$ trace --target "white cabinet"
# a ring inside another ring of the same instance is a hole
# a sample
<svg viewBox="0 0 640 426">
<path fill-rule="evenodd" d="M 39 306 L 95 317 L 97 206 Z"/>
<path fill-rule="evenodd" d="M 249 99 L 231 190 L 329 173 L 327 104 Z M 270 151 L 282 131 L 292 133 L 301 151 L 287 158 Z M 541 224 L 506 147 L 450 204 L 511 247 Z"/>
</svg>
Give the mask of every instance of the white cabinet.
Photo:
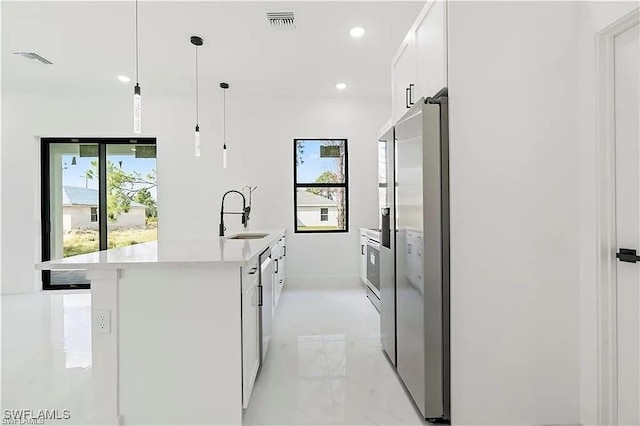
<svg viewBox="0 0 640 426">
<path fill-rule="evenodd" d="M 416 24 L 415 38 L 417 65 L 416 86 L 416 94 L 417 98 L 432 96 L 447 85 L 447 74 L 446 3 L 442 1 L 436 1 L 426 7 L 430 7 L 425 14 L 420 16 Z"/>
<path fill-rule="evenodd" d="M 260 323 L 259 312 L 259 298 L 258 273 L 257 268 L 254 272 L 252 267 L 245 274 L 243 271 L 243 281 L 242 308 L 242 346 L 243 388 L 243 408 L 247 408 L 251 394 L 257 375 L 260 363 L 260 338 L 259 327 Z"/>
<path fill-rule="evenodd" d="M 283 235 L 272 249 L 272 258 L 274 261 L 273 293 L 273 303 L 274 313 L 278 302 L 279 298 L 284 286 L 285 280 L 286 249 L 286 237 Z"/>
<path fill-rule="evenodd" d="M 392 62 L 392 104 L 393 122 L 397 121 L 419 98 L 432 96 L 447 85 L 447 2 L 443 0 L 431 1 L 426 3 L 416 21 L 407 34 Z"/>
<path fill-rule="evenodd" d="M 285 281 L 285 273 L 286 257 L 287 253 L 286 252 L 287 249 L 286 244 L 286 236 L 283 236 L 281 240 L 281 253 L 282 261 L 280 267 L 280 279 L 281 289 L 284 285 Z"/>
<path fill-rule="evenodd" d="M 397 54 L 392 63 L 393 95 L 393 115 L 396 120 L 402 116 L 411 106 L 411 102 L 416 100 L 414 97 L 416 78 L 416 47 L 414 34 L 412 30 L 405 38 Z"/>
<path fill-rule="evenodd" d="M 280 281 L 281 269 L 282 261 L 281 257 L 280 252 L 279 242 L 277 242 L 272 249 L 271 253 L 274 266 L 273 267 L 272 290 L 273 303 L 272 307 L 272 311 L 274 314 L 278 302 L 281 290 Z"/>
<path fill-rule="evenodd" d="M 362 282 L 366 284 L 367 254 L 366 256 L 367 248 L 367 243 L 366 230 L 361 228 L 359 236 L 359 272 Z"/>
<path fill-rule="evenodd" d="M 247 409 L 262 357 L 260 345 L 261 335 L 260 331 L 261 321 L 260 315 L 264 314 L 259 305 L 271 304 L 271 314 L 274 314 L 284 283 L 284 266 L 286 253 L 285 237 L 283 233 L 271 246 L 271 259 L 273 263 L 272 274 L 270 300 L 260 300 L 261 296 L 259 282 L 260 268 L 258 255 L 248 262 L 247 266 L 242 268 L 242 366 L 243 370 L 242 377 L 243 385 L 242 395 L 243 407 Z M 268 294 L 265 290 L 262 294 Z"/>
</svg>

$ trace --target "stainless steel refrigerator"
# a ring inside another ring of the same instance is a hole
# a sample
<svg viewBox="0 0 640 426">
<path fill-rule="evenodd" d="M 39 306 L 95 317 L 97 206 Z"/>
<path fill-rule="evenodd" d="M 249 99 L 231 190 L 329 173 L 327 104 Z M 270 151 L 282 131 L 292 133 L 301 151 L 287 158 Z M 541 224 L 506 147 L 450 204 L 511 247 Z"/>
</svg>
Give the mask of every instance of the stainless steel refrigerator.
<svg viewBox="0 0 640 426">
<path fill-rule="evenodd" d="M 380 232 L 379 267 L 380 301 L 380 326 L 382 346 L 392 364 L 396 366 L 396 293 L 395 270 L 395 231 L 396 227 L 395 222 L 396 215 L 395 208 L 395 170 L 394 157 L 395 143 L 394 128 L 390 127 L 379 140 L 379 158 L 378 171 Z"/>
<path fill-rule="evenodd" d="M 449 160 L 448 137 L 448 97 L 446 87 L 432 97 L 420 100 L 395 124 L 395 201 L 396 305 L 396 365 L 398 374 L 425 419 L 432 421 L 446 421 L 450 419 L 450 314 L 449 291 Z"/>
</svg>

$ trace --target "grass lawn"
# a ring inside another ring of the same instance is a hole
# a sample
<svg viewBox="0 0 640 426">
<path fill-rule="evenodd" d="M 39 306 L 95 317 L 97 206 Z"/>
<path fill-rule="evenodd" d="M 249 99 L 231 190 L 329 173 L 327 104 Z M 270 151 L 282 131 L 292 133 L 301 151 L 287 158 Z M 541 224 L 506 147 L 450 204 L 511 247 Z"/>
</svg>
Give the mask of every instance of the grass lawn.
<svg viewBox="0 0 640 426">
<path fill-rule="evenodd" d="M 86 229 L 73 230 L 64 236 L 64 245 L 63 256 L 68 257 L 98 251 L 99 247 L 99 237 L 98 230 Z M 108 236 L 108 248 L 117 248 L 157 240 L 157 227 L 150 227 L 148 228 L 137 228 L 110 230 Z"/>
<path fill-rule="evenodd" d="M 342 230 L 337 226 L 300 226 L 299 225 L 298 230 L 305 231 L 312 231 L 310 230 L 317 231 L 335 231 Z"/>
</svg>

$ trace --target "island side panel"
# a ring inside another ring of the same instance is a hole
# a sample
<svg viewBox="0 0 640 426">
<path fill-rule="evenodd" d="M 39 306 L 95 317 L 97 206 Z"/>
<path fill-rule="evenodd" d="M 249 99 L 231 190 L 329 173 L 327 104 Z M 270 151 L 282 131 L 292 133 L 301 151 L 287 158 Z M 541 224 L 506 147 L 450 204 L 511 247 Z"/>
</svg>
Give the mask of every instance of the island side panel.
<svg viewBox="0 0 640 426">
<path fill-rule="evenodd" d="M 123 425 L 146 424 L 211 424 L 240 425 L 242 421 L 241 284 L 240 267 L 219 266 L 213 267 L 186 267 L 180 268 L 134 268 L 124 270 L 121 275 L 118 295 L 119 329 L 119 405 Z"/>
<path fill-rule="evenodd" d="M 92 354 L 93 411 L 94 424 L 119 425 L 118 388 L 118 285 L 119 270 L 87 270 L 86 277 L 91 283 L 92 339 L 91 338 Z M 102 332 L 98 329 L 97 320 L 99 314 L 108 315 L 110 326 L 107 332 Z"/>
</svg>

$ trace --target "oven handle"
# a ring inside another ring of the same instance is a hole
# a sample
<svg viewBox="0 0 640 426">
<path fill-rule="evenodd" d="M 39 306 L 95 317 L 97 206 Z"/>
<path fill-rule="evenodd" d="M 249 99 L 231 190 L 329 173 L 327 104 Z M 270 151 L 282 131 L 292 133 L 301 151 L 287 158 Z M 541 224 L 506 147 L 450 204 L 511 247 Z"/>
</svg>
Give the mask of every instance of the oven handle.
<svg viewBox="0 0 640 426">
<path fill-rule="evenodd" d="M 380 248 L 380 244 L 379 242 L 369 238 L 367 238 L 367 245 L 379 250 Z"/>
</svg>

